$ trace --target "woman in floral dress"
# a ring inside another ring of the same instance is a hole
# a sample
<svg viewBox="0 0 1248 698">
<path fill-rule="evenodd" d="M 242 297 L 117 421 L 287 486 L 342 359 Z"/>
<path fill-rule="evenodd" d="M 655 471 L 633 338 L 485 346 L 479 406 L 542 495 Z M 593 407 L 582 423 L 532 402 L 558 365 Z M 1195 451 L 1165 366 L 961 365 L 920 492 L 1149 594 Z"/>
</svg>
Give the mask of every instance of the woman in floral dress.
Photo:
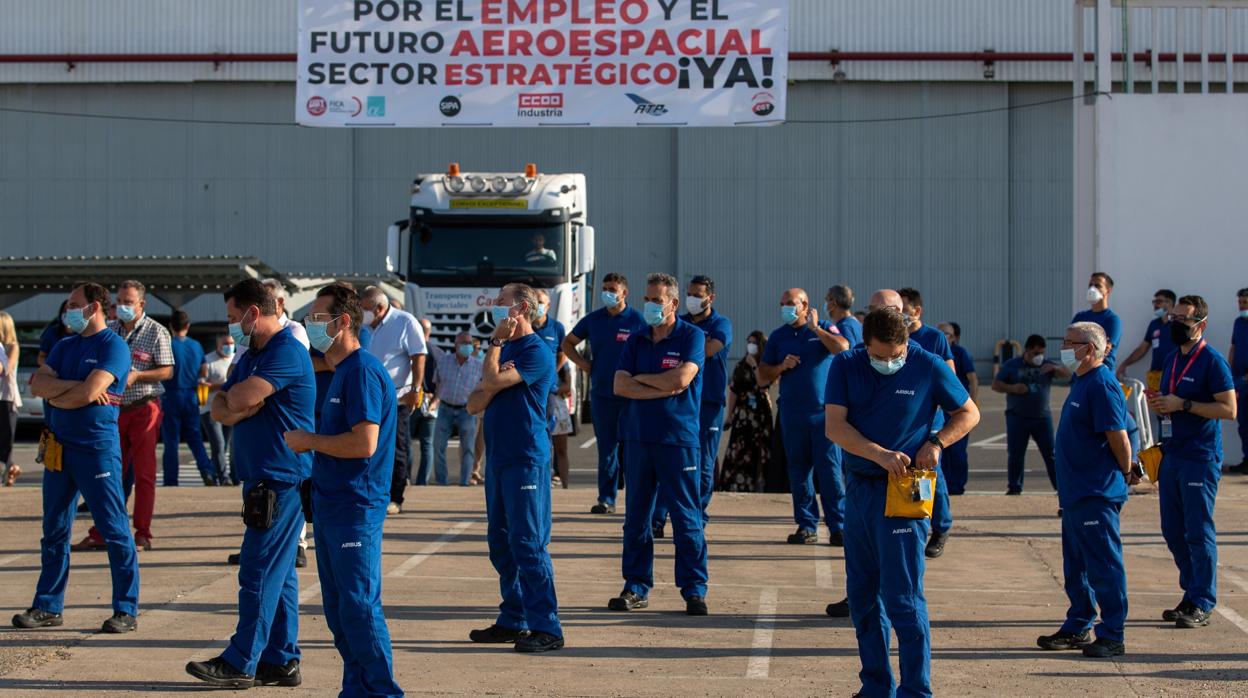
<svg viewBox="0 0 1248 698">
<path fill-rule="evenodd" d="M 747 354 L 734 369 L 729 386 L 725 425 L 731 432 L 728 448 L 718 480 L 717 489 L 723 491 L 746 492 L 762 492 L 764 488 L 764 476 L 770 459 L 773 428 L 773 410 L 767 389 L 758 385 L 756 370 L 766 342 L 765 334 L 756 330 L 747 337 Z"/>
</svg>

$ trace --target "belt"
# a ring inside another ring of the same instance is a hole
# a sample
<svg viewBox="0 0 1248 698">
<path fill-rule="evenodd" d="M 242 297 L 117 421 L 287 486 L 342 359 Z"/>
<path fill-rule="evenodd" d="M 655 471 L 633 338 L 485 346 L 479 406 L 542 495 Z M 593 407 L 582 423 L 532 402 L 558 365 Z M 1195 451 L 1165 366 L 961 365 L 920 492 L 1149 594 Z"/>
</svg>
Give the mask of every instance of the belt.
<svg viewBox="0 0 1248 698">
<path fill-rule="evenodd" d="M 159 395 L 150 395 L 139 399 L 131 403 L 121 406 L 120 411 L 123 412 L 128 412 L 142 407 L 148 403 L 153 402 L 159 399 Z"/>
<path fill-rule="evenodd" d="M 879 475 L 870 475 L 851 470 L 850 473 L 853 477 L 863 480 L 870 481 L 887 481 L 889 477 L 887 473 L 883 473 Z"/>
<path fill-rule="evenodd" d="M 451 408 L 459 410 L 461 409 L 465 409 L 467 405 L 459 405 L 443 400 L 442 399 L 441 404 Z"/>
</svg>

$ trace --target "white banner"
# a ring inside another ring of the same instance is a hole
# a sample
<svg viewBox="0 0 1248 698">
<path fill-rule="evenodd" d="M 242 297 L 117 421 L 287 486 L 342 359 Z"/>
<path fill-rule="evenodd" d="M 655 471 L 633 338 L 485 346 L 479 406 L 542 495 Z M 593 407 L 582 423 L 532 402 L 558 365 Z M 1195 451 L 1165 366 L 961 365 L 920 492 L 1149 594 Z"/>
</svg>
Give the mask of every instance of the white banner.
<svg viewBox="0 0 1248 698">
<path fill-rule="evenodd" d="M 788 0 L 300 0 L 296 120 L 300 125 L 345 127 L 730 126 L 779 124 L 785 120 L 788 46 Z"/>
</svg>

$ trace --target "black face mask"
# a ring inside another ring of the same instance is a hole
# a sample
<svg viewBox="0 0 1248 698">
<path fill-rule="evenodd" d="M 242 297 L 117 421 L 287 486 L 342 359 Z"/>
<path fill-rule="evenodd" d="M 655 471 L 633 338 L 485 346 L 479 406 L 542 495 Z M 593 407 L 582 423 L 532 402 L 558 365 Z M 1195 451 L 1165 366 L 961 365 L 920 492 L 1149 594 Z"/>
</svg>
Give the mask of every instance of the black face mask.
<svg viewBox="0 0 1248 698">
<path fill-rule="evenodd" d="M 1172 342 L 1177 346 L 1181 346 L 1191 341 L 1191 335 L 1192 329 L 1178 321 L 1173 321 L 1169 323 L 1169 328 Z"/>
</svg>

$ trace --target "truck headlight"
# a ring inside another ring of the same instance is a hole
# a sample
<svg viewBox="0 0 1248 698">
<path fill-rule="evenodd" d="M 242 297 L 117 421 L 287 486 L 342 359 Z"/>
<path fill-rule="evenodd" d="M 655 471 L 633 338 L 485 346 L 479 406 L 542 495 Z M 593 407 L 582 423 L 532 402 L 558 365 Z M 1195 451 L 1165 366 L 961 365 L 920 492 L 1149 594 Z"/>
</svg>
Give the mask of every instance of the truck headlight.
<svg viewBox="0 0 1248 698">
<path fill-rule="evenodd" d="M 528 186 L 528 182 L 527 178 L 520 176 L 512 178 L 512 184 L 513 190 L 517 193 L 521 193 L 525 191 Z"/>
<path fill-rule="evenodd" d="M 469 185 L 473 190 L 474 192 L 481 193 L 487 190 L 487 184 L 484 178 L 477 176 L 472 176 L 467 179 Z"/>
<path fill-rule="evenodd" d="M 459 176 L 454 176 L 446 178 L 446 185 L 449 190 L 455 193 L 459 193 L 463 191 L 465 187 L 465 182 L 463 178 Z"/>
<path fill-rule="evenodd" d="M 499 193 L 504 193 L 508 186 L 508 180 L 502 176 L 496 176 L 491 179 L 491 187 L 494 192 Z"/>
</svg>

